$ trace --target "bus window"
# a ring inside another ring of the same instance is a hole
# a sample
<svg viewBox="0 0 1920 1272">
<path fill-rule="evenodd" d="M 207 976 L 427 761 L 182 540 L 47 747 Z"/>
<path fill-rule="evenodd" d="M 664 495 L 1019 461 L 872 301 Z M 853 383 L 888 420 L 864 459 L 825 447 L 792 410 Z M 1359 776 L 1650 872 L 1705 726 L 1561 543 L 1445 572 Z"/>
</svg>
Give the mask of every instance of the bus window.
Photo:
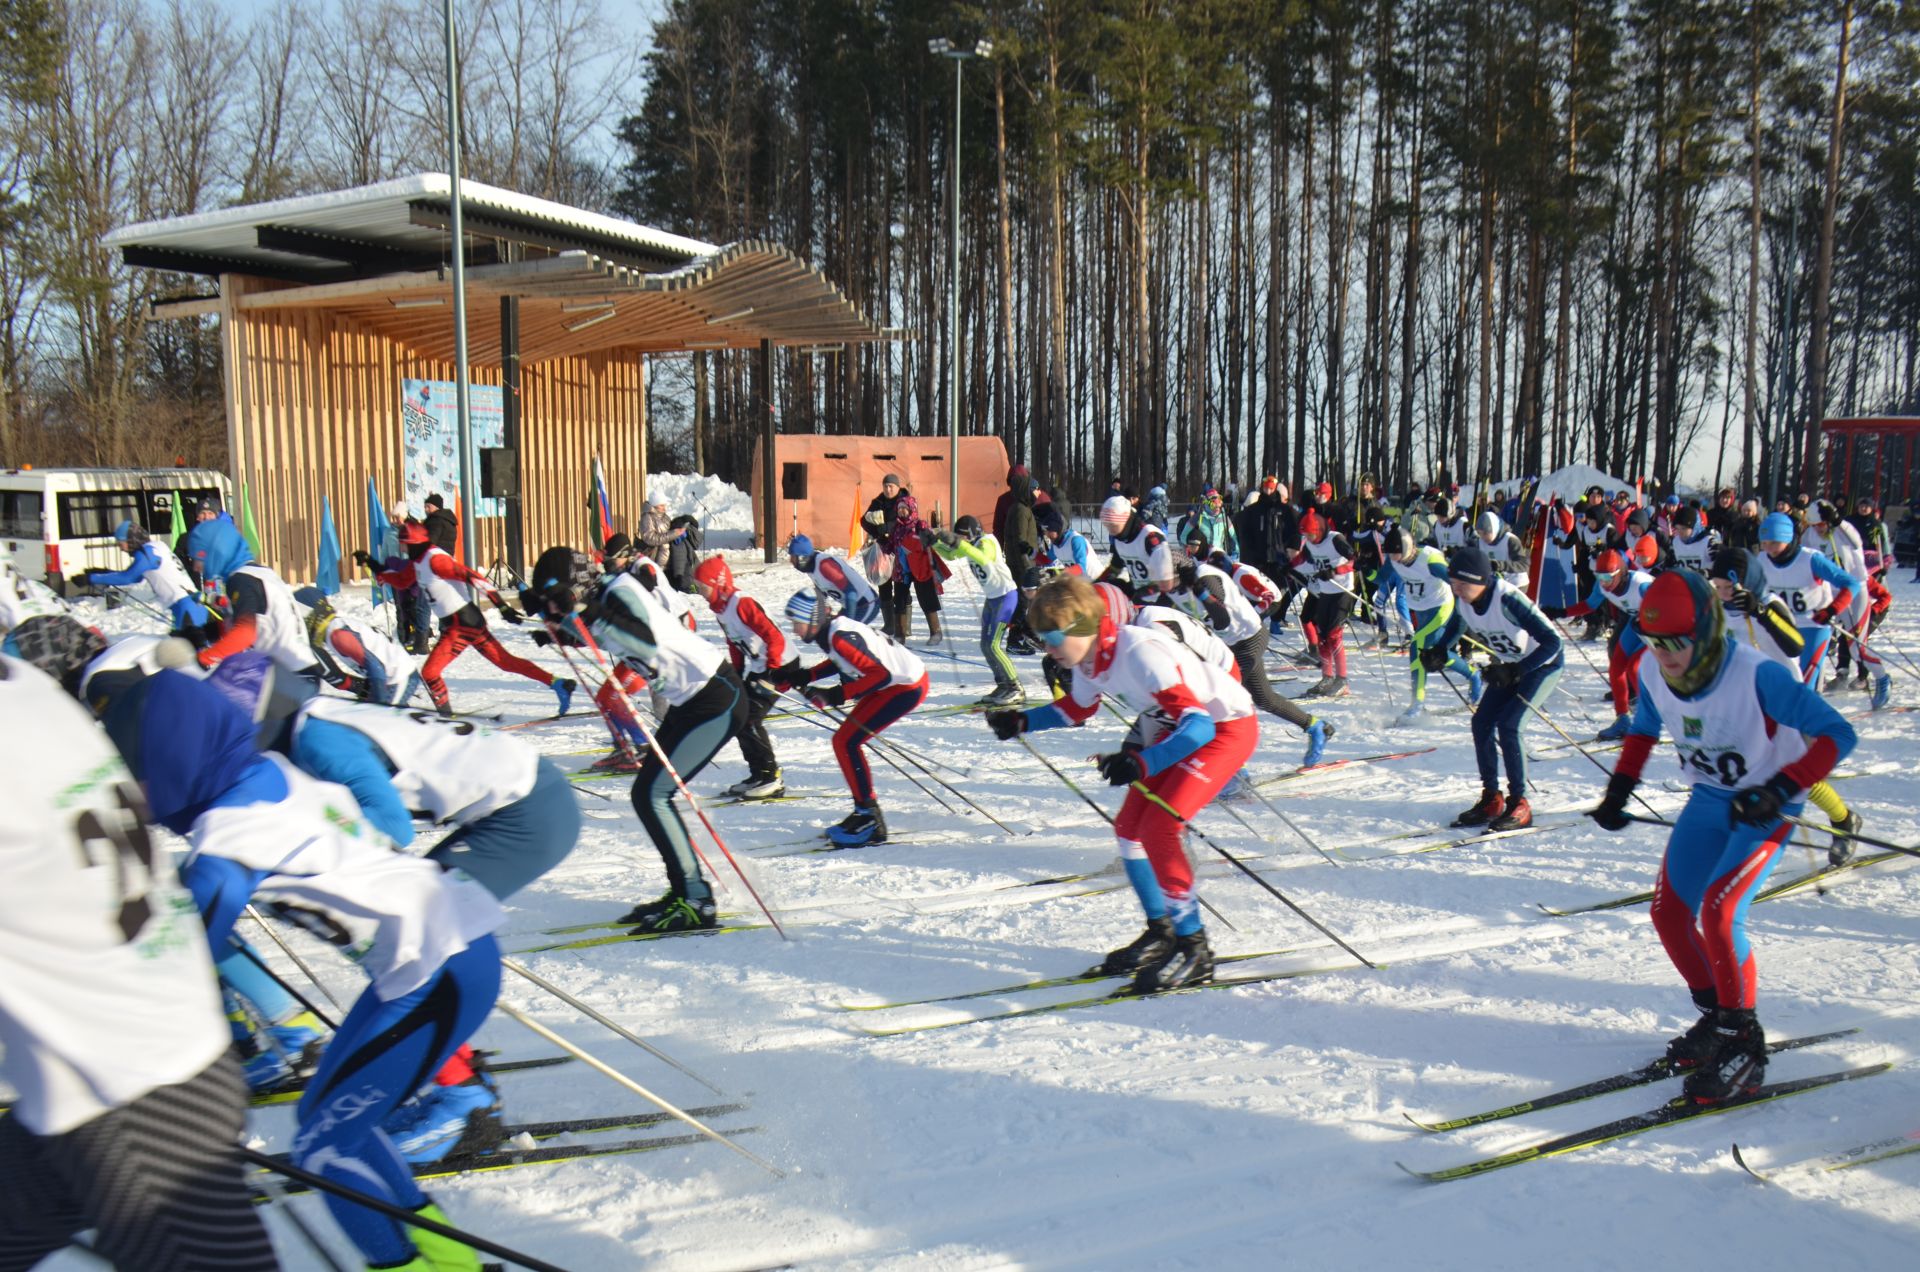
<svg viewBox="0 0 1920 1272">
<path fill-rule="evenodd" d="M 145 523 L 150 535 L 157 539 L 167 539 L 171 535 L 173 501 L 180 501 L 184 523 L 190 530 L 195 523 L 197 505 L 202 498 L 211 498 L 220 503 L 220 494 L 215 488 L 199 488 L 150 489 Z"/>
<path fill-rule="evenodd" d="M 84 491 L 58 494 L 57 499 L 60 539 L 106 538 L 111 536 L 115 528 L 124 520 L 145 524 L 148 518 L 140 491 L 115 491 Z"/>
<path fill-rule="evenodd" d="M 39 491 L 0 491 L 0 537 L 40 541 L 44 539 L 42 522 L 43 496 Z"/>
</svg>

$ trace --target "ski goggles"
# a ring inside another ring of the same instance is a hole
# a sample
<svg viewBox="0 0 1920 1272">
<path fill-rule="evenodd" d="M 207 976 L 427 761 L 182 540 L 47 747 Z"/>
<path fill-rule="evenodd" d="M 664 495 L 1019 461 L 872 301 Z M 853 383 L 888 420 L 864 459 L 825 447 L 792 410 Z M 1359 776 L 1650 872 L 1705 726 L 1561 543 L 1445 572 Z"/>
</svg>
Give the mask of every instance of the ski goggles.
<svg viewBox="0 0 1920 1272">
<path fill-rule="evenodd" d="M 1099 627 L 1098 619 L 1082 618 L 1062 629 L 1052 630 L 1036 630 L 1034 634 L 1048 647 L 1055 648 L 1061 647 L 1069 636 L 1089 636 L 1097 634 Z"/>
<path fill-rule="evenodd" d="M 1692 635 L 1653 635 L 1643 631 L 1639 633 L 1649 646 L 1658 651 L 1671 653 L 1684 651 L 1693 647 L 1695 640 Z"/>
</svg>

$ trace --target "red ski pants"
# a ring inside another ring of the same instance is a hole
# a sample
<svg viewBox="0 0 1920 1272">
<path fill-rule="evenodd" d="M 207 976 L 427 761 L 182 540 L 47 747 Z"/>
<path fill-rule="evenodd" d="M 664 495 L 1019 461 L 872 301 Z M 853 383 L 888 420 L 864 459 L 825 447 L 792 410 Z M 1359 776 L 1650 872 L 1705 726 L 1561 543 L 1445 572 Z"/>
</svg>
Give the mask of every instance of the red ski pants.
<svg viewBox="0 0 1920 1272">
<path fill-rule="evenodd" d="M 920 705 L 929 690 L 929 677 L 924 674 L 916 683 L 889 685 L 866 694 L 857 700 L 832 736 L 832 747 L 857 808 L 871 808 L 875 801 L 872 779 L 864 748 L 879 733 Z"/>
<path fill-rule="evenodd" d="M 468 648 L 476 649 L 489 662 L 503 670 L 513 672 L 545 685 L 552 685 L 553 676 L 538 666 L 507 651 L 483 624 L 477 627 L 451 620 L 443 631 L 422 670 L 422 677 L 436 707 L 448 703 L 448 691 L 441 677 L 448 665 Z"/>
<path fill-rule="evenodd" d="M 1252 716 L 1218 723 L 1214 738 L 1191 755 L 1141 783 L 1162 802 L 1156 802 L 1131 787 L 1113 826 L 1124 858 L 1144 854 L 1169 902 L 1177 906 L 1193 896 L 1193 873 L 1182 843 L 1184 824 L 1206 806 L 1244 765 L 1258 743 L 1258 724 Z"/>
</svg>

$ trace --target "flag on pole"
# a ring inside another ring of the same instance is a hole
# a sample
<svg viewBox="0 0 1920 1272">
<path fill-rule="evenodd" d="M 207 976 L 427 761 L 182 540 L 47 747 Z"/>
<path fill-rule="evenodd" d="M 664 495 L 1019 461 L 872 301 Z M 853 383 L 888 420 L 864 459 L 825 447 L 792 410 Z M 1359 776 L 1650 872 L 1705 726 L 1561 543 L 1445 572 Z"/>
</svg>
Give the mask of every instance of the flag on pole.
<svg viewBox="0 0 1920 1272">
<path fill-rule="evenodd" d="M 183 539 L 188 529 L 183 507 L 183 500 L 181 492 L 175 491 L 171 501 L 171 522 L 169 536 L 170 548 L 177 553 L 183 547 Z"/>
<path fill-rule="evenodd" d="M 238 527 L 255 560 L 261 560 L 262 554 L 259 537 L 246 486 L 243 480 L 238 487 L 238 497 L 240 508 Z"/>
<path fill-rule="evenodd" d="M 590 507 L 594 515 L 590 530 L 596 551 L 601 549 L 614 532 L 609 498 L 602 465 L 600 458 L 596 455 L 591 462 L 591 484 Z"/>
<path fill-rule="evenodd" d="M 339 593 L 341 585 L 340 574 L 341 550 L 337 530 L 331 508 L 330 495 L 323 495 L 323 502 L 319 538 L 316 583 L 322 594 L 330 596 Z"/>
<path fill-rule="evenodd" d="M 369 476 L 367 484 L 369 538 L 368 551 L 378 565 L 384 565 L 384 551 L 387 540 L 392 532 L 389 520 L 378 495 L 374 479 Z M 372 603 L 377 606 L 391 598 L 389 587 L 375 580 L 372 585 Z"/>
<path fill-rule="evenodd" d="M 863 506 L 861 499 L 861 487 L 857 481 L 852 504 L 852 516 L 849 530 L 847 550 L 850 556 L 860 549 Z"/>
</svg>

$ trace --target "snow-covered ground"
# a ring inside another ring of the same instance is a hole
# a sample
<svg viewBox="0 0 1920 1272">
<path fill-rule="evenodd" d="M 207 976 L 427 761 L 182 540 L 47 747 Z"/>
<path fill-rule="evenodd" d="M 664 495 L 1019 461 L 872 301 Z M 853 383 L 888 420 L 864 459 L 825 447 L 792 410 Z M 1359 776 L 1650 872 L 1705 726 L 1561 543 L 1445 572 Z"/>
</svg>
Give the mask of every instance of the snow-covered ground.
<svg viewBox="0 0 1920 1272">
<path fill-rule="evenodd" d="M 952 993 L 1079 971 L 1140 927 L 1130 892 L 1010 885 L 1103 868 L 1114 855 L 1108 828 L 1016 744 L 996 744 L 977 715 L 910 717 L 887 735 L 925 755 L 1017 833 L 942 809 L 882 764 L 876 778 L 897 844 L 751 862 L 783 913 L 790 940 L 767 929 L 531 955 L 524 961 L 751 1106 L 714 1121 L 788 1173 L 779 1180 L 715 1144 L 458 1178 L 433 1187 L 453 1220 L 570 1269 L 927 1268 L 1427 1269 L 1913 1267 L 1920 1232 L 1920 1155 L 1781 1187 L 1759 1184 L 1730 1164 L 1729 1141 L 1774 1164 L 1920 1127 L 1920 876 L 1898 862 L 1753 908 L 1763 1022 L 1775 1036 L 1858 1027 L 1857 1037 L 1775 1059 L 1775 1079 L 1892 1060 L 1883 1076 L 1452 1184 L 1421 1185 L 1395 1167 L 1443 1167 L 1651 1107 L 1674 1091 L 1661 1085 L 1451 1134 L 1424 1134 L 1405 1121 L 1488 1109 L 1650 1060 L 1693 1013 L 1641 907 L 1549 919 L 1533 903 L 1566 906 L 1650 887 L 1664 841 L 1651 827 L 1609 836 L 1585 820 L 1480 846 L 1395 855 L 1428 841 L 1385 837 L 1448 822 L 1477 792 L 1464 708 L 1436 681 L 1427 722 L 1404 732 L 1386 726 L 1408 697 L 1402 659 L 1354 653 L 1353 697 L 1324 709 L 1340 726 L 1329 759 L 1431 746 L 1431 753 L 1267 787 L 1279 808 L 1322 847 L 1366 859 L 1331 865 L 1256 801 L 1207 810 L 1198 824 L 1382 966 L 878 1039 L 859 1028 L 993 1011 L 1011 999 L 862 1013 L 844 1005 Z M 502 942 L 513 951 L 551 940 L 541 929 L 608 918 L 662 891 L 663 872 L 626 802 L 623 781 L 582 786 L 587 832 L 570 858 L 515 900 Z M 736 855 L 819 832 L 848 809 L 825 732 L 796 718 L 773 726 L 790 788 L 830 798 L 712 811 Z M 1914 799 L 1920 713 L 1866 715 L 1864 694 L 1841 696 L 1863 737 L 1839 786 L 1877 836 L 1920 842 Z M 1295 950 L 1298 966 L 1337 966 L 1327 941 L 1201 847 L 1217 951 Z M 504 997 L 664 1096 L 686 1106 L 718 1103 L 714 1094 L 512 976 Z M 511 1122 L 640 1110 L 637 1098 L 580 1065 L 502 1077 Z M 551 710 L 550 694 L 468 655 L 449 677 L 456 705 L 529 721 Z M 971 638 L 979 598 L 961 586 L 947 609 L 961 661 L 928 650 L 935 707 L 969 701 L 988 687 Z M 1533 767 L 1541 817 L 1591 806 L 1602 780 L 1588 760 L 1563 747 Z M 1609 720 L 1596 645 L 1574 649 L 1552 713 L 1585 736 Z M 1112 745 L 1121 725 L 1105 716 L 1084 731 L 1040 734 L 1034 741 L 1110 810 L 1118 804 L 1083 759 Z M 606 732 L 588 716 L 517 733 L 570 769 L 590 764 Z M 797 574 L 729 553 L 743 588 L 773 609 L 801 583 Z M 1920 589 L 1900 570 L 1886 643 L 1920 655 Z M 1264 720 L 1253 776 L 1277 776 L 1299 762 L 1301 740 Z M 553 1049 L 497 1015 L 479 1039 L 513 1058 Z M 731 746 L 693 785 L 710 795 L 745 773 Z M 254 1115 L 261 1140 L 284 1147 L 292 1114 L 271 1108 Z M 270 1213 L 289 1269 L 321 1266 Z M 337 996 L 356 992 L 356 975 L 312 945 Z M 350 1251 L 311 1197 L 295 1200 L 351 1267 Z M 1920 704 L 1920 673 L 1900 669 L 1895 703 Z M 553 663 L 519 631 L 495 627 L 516 651 Z M 1777 878 L 1809 868 L 1797 846 L 1781 856 Z M 754 907 L 736 883 L 722 907 L 745 918 Z M 1654 780 L 1646 793 L 1663 810 L 1682 801 Z M 1535 724 L 1535 752 L 1559 740 Z"/>
</svg>

